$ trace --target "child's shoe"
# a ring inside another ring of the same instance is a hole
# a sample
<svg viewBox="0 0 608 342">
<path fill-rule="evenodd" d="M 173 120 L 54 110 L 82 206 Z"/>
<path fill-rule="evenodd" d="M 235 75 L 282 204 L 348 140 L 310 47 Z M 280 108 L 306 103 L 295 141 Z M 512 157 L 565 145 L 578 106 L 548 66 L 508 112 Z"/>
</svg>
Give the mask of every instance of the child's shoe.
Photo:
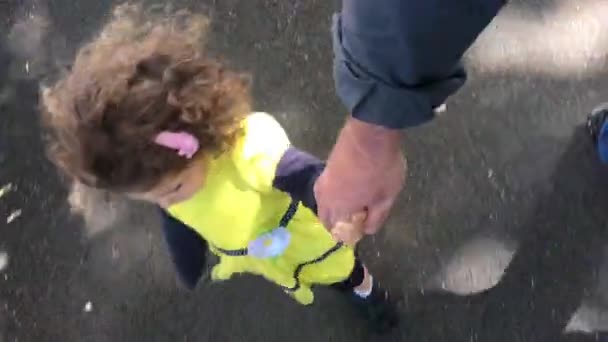
<svg viewBox="0 0 608 342">
<path fill-rule="evenodd" d="M 368 322 L 371 330 L 377 333 L 383 333 L 387 332 L 398 324 L 398 311 L 396 306 L 391 300 L 387 291 L 379 287 L 375 280 L 374 282 L 371 293 L 365 297 L 353 292 L 352 297 L 355 304 L 358 308 L 360 312 Z"/>
</svg>

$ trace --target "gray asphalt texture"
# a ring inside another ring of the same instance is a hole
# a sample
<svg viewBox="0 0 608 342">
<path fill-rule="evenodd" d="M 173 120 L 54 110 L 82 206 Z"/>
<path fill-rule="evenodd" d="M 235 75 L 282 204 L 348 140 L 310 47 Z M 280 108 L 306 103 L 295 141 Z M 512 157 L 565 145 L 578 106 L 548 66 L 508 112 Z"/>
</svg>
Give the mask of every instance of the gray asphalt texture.
<svg viewBox="0 0 608 342">
<path fill-rule="evenodd" d="M 113 1 L 29 0 L 0 0 L 0 186 L 11 183 L 13 189 L 0 198 L 0 255 L 8 254 L 8 263 L 0 272 L 0 342 L 28 341 L 418 341 L 594 341 L 606 338 L 600 331 L 608 327 L 608 267 L 605 259 L 608 213 L 608 169 L 599 165 L 581 123 L 593 106 L 608 99 L 608 32 L 605 0 L 552 1 L 546 0 L 512 1 L 466 56 L 471 75 L 468 84 L 447 102 L 447 111 L 432 123 L 409 131 L 405 148 L 409 162 L 408 185 L 383 232 L 364 242 L 363 256 L 378 280 L 404 298 L 400 328 L 385 336 L 371 335 L 345 299 L 330 290 L 319 289 L 315 306 L 302 307 L 264 280 L 245 276 L 220 284 L 205 283 L 192 293 L 179 287 L 162 241 L 154 211 L 145 205 L 121 202 L 89 221 L 71 215 L 67 201 L 68 191 L 44 156 L 36 111 L 39 83 L 47 80 L 52 71 L 67 63 L 75 50 L 101 26 L 113 5 Z M 209 51 L 254 76 L 255 109 L 273 113 L 285 126 L 295 144 L 322 157 L 328 154 L 345 114 L 333 91 L 329 26 L 336 3 L 325 0 L 237 0 L 173 1 L 178 6 L 194 5 L 210 14 L 213 21 Z M 22 214 L 9 223 L 5 219 L 19 209 Z"/>
</svg>

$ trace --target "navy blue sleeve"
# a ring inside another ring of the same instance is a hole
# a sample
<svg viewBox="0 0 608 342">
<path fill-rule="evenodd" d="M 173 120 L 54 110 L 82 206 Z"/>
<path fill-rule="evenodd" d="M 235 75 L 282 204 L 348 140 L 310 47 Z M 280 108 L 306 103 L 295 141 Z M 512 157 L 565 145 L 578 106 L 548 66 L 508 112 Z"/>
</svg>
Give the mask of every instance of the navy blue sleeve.
<svg viewBox="0 0 608 342">
<path fill-rule="evenodd" d="M 334 76 L 337 94 L 353 116 L 363 121 L 391 128 L 399 129 L 419 125 L 432 119 L 434 115 L 433 109 L 440 105 L 464 84 L 467 75 L 461 64 L 463 54 L 495 16 L 504 4 L 504 0 L 342 0 L 342 11 L 334 16 L 333 26 L 334 58 Z"/>
<path fill-rule="evenodd" d="M 273 187 L 289 194 L 295 200 L 299 201 L 305 206 L 310 209 L 316 214 L 317 212 L 317 205 L 314 193 L 314 186 L 315 182 L 325 167 L 325 163 L 310 154 L 293 147 L 290 147 L 282 157 L 277 168 L 273 182 Z"/>
<path fill-rule="evenodd" d="M 190 289 L 194 289 L 205 269 L 207 250 L 207 242 L 201 236 L 188 226 L 168 214 L 164 210 L 160 210 L 162 219 L 162 229 L 169 251 L 172 260 L 176 268 L 180 280 Z"/>
</svg>

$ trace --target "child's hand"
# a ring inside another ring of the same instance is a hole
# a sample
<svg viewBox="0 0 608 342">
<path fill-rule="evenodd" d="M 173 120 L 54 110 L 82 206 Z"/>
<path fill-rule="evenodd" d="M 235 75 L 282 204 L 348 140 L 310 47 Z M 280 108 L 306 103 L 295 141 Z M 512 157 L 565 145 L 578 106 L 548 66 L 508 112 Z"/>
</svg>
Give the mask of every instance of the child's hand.
<svg viewBox="0 0 608 342">
<path fill-rule="evenodd" d="M 356 214 L 352 216 L 350 222 L 339 222 L 331 229 L 331 233 L 335 241 L 340 241 L 346 244 L 346 245 L 354 247 L 364 235 L 364 224 L 368 214 L 364 211 Z"/>
</svg>

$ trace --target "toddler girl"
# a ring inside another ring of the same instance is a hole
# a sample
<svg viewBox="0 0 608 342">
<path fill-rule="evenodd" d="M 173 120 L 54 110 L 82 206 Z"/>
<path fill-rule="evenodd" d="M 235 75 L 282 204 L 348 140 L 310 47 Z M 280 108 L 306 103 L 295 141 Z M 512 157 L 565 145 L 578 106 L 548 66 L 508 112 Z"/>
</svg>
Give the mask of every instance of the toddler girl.
<svg viewBox="0 0 608 342">
<path fill-rule="evenodd" d="M 80 50 L 69 73 L 53 86 L 43 92 L 43 117 L 49 132 L 49 146 L 52 159 L 65 174 L 81 184 L 157 204 L 161 210 L 164 234 L 180 278 L 191 288 L 195 287 L 204 270 L 207 249 L 219 257 L 219 263 L 211 270 L 213 280 L 226 280 L 236 273 L 246 272 L 262 276 L 276 284 L 302 304 L 313 303 L 312 285 L 329 285 L 350 295 L 375 329 L 383 330 L 397 323 L 395 311 L 387 296 L 357 258 L 353 247 L 335 240 L 317 219 L 313 185 L 324 164 L 311 155 L 292 147 L 282 127 L 268 114 L 250 112 L 248 82 L 246 78 L 229 70 L 203 53 L 201 41 L 206 23 L 201 16 L 178 13 L 166 19 L 146 20 L 137 7 L 121 6 L 97 38 Z M 356 229 L 364 217 L 342 226 Z"/>
</svg>

